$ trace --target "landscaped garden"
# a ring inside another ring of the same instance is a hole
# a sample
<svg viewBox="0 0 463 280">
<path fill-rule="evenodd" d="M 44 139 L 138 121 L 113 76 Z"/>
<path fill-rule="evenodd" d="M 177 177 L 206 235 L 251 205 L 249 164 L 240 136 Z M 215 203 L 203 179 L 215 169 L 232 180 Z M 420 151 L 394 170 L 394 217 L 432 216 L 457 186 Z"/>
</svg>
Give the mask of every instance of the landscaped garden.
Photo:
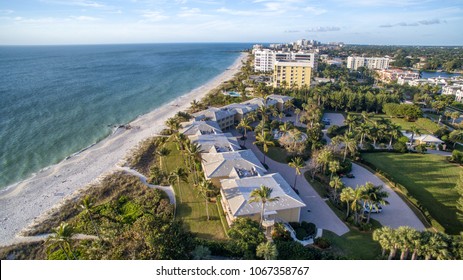
<svg viewBox="0 0 463 280">
<path fill-rule="evenodd" d="M 457 215 L 456 202 L 458 195 L 454 188 L 458 178 L 459 174 L 462 170 L 460 166 L 447 162 L 445 156 L 429 154 L 406 154 L 384 153 L 366 153 L 361 155 L 364 160 L 372 164 L 377 168 L 385 173 L 396 183 L 403 185 L 408 191 L 424 208 L 428 210 L 431 216 L 444 227 L 446 232 L 450 234 L 459 234 L 463 229 L 463 219 Z"/>
</svg>

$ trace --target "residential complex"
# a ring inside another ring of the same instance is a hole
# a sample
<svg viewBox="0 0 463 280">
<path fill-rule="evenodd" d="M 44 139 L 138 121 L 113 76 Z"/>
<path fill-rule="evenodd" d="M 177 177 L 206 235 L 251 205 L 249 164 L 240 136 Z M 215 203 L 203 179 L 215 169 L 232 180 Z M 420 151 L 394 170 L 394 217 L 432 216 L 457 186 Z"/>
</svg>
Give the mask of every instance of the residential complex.
<svg viewBox="0 0 463 280">
<path fill-rule="evenodd" d="M 294 60 L 307 62 L 313 69 L 317 70 L 317 64 L 318 56 L 315 52 L 299 51 L 278 51 L 270 49 L 254 49 L 253 53 L 255 57 L 254 60 L 254 70 L 257 72 L 269 72 L 274 70 L 275 62 L 283 60 Z"/>
<path fill-rule="evenodd" d="M 292 97 L 277 95 L 271 95 L 265 99 L 261 98 L 255 98 L 242 103 L 232 104 L 219 108 L 211 108 L 194 114 L 195 120 L 183 123 L 181 132 L 188 136 L 191 142 L 196 143 L 201 146 L 202 167 L 204 171 L 205 178 L 212 181 L 213 185 L 219 188 L 222 195 L 222 204 L 227 221 L 230 225 L 237 217 L 246 217 L 259 221 L 262 203 L 249 203 L 250 193 L 262 185 L 273 189 L 272 195 L 279 197 L 278 201 L 266 203 L 263 226 L 269 230 L 273 225 L 275 221 L 294 222 L 300 222 L 301 210 L 306 205 L 279 173 L 268 174 L 266 169 L 251 150 L 242 150 L 237 140 L 229 133 L 223 133 L 223 129 L 231 128 L 233 123 L 262 106 L 267 107 L 274 107 L 281 111 L 286 108 L 285 104 L 292 99 Z"/>
<path fill-rule="evenodd" d="M 388 69 L 390 60 L 389 57 L 367 57 L 349 56 L 347 59 L 347 68 L 349 69 L 356 70 L 361 67 L 364 67 L 370 69 Z"/>
<path fill-rule="evenodd" d="M 419 77 L 419 73 L 414 71 L 405 70 L 399 69 L 385 69 L 383 70 L 377 70 L 376 72 L 380 81 L 387 83 L 398 81 L 399 78 L 403 80 L 409 80 L 418 79 Z"/>
<path fill-rule="evenodd" d="M 276 61 L 275 65 L 273 77 L 273 83 L 274 87 L 301 87 L 305 85 L 309 87 L 311 82 L 311 74 L 313 69 L 309 63 L 302 61 L 290 60 L 292 61 Z"/>
</svg>

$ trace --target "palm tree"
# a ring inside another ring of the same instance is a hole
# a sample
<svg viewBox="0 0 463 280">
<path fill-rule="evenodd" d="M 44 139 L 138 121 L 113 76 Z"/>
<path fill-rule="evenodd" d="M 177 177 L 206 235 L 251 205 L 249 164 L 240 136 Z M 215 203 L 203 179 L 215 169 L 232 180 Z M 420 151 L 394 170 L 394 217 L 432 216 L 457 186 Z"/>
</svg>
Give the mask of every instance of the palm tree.
<svg viewBox="0 0 463 280">
<path fill-rule="evenodd" d="M 201 151 L 202 153 L 201 146 L 197 143 L 190 143 L 186 148 L 186 149 L 188 156 L 189 161 L 191 160 L 190 168 L 191 167 L 194 169 L 189 171 L 194 174 L 194 183 L 196 184 L 198 180 L 197 176 L 196 163 L 197 161 L 201 161 Z"/>
<path fill-rule="evenodd" d="M 201 109 L 201 103 L 199 102 L 195 99 L 190 103 L 191 107 L 191 110 L 192 112 L 196 112 Z"/>
<path fill-rule="evenodd" d="M 364 123 L 360 124 L 362 125 L 356 127 L 355 129 L 360 137 L 360 147 L 363 147 L 363 142 L 365 139 L 370 133 L 370 128 L 368 124 Z"/>
<path fill-rule="evenodd" d="M 160 156 L 160 166 L 162 170 L 163 166 L 166 171 L 167 171 L 167 167 L 164 167 L 163 160 L 163 158 L 169 155 L 170 154 L 170 150 L 166 147 L 161 147 L 160 149 L 155 152 Z"/>
<path fill-rule="evenodd" d="M 357 186 L 357 187 L 354 191 L 354 195 L 350 205 L 351 209 L 351 210 L 354 214 L 354 219 L 356 224 L 358 224 L 359 220 L 359 211 L 361 208 L 359 203 L 365 199 L 366 199 L 365 190 L 365 186 Z"/>
<path fill-rule="evenodd" d="M 341 167 L 339 161 L 335 160 L 329 162 L 329 171 L 331 172 L 330 179 L 330 181 L 333 177 L 334 173 L 335 173 L 340 170 Z"/>
<path fill-rule="evenodd" d="M 333 200 L 337 201 L 337 191 L 338 189 L 342 189 L 344 186 L 344 185 L 340 177 L 336 176 L 335 176 L 330 180 L 329 184 L 333 189 Z"/>
<path fill-rule="evenodd" d="M 74 229 L 68 223 L 62 222 L 57 228 L 53 229 L 53 233 L 48 237 L 46 241 L 47 247 L 47 254 L 49 254 L 54 248 L 59 247 L 63 251 L 69 261 L 70 257 L 70 254 L 72 254 L 74 259 L 77 259 L 71 247 L 71 240 L 74 234 Z"/>
<path fill-rule="evenodd" d="M 395 231 L 389 227 L 385 226 L 384 227 L 374 230 L 373 234 L 372 236 L 374 241 L 378 241 L 380 245 L 382 248 L 382 256 L 386 255 L 386 251 L 390 250 L 391 254 L 389 255 L 389 259 L 392 259 L 391 253 L 392 255 L 393 251 L 393 250 L 395 242 L 394 243 L 393 239 L 396 238 Z"/>
<path fill-rule="evenodd" d="M 242 118 L 239 123 L 236 127 L 236 129 L 242 129 L 243 133 L 243 137 L 242 137 L 244 141 L 243 142 L 243 147 L 245 144 L 247 132 L 247 130 L 252 130 L 252 128 L 250 124 L 250 120 L 247 118 Z"/>
<path fill-rule="evenodd" d="M 410 128 L 411 136 L 410 140 L 410 144 L 411 148 L 413 146 L 414 138 L 415 135 L 420 135 L 419 133 L 419 129 L 414 125 L 413 124 Z"/>
<path fill-rule="evenodd" d="M 413 248 L 415 239 L 419 240 L 420 236 L 419 232 L 415 229 L 407 226 L 401 226 L 397 228 L 396 233 L 400 243 L 401 253 L 400 260 L 406 260 L 410 251 L 410 248 Z"/>
<path fill-rule="evenodd" d="M 420 255 L 425 257 L 426 260 L 435 259 L 443 259 L 447 258 L 448 254 L 448 245 L 444 238 L 442 233 L 436 232 L 436 233 L 425 231 L 421 233 L 422 238 L 421 247 L 419 251 Z"/>
<path fill-rule="evenodd" d="M 333 144 L 342 143 L 344 144 L 343 150 L 344 148 L 343 157 L 343 162 L 345 162 L 346 158 L 348 152 L 353 155 L 357 150 L 357 141 L 353 138 L 351 134 L 345 134 L 341 136 L 337 136 L 332 139 L 333 143 Z"/>
<path fill-rule="evenodd" d="M 367 219 L 367 223 L 369 223 L 372 210 L 373 210 L 374 207 L 377 211 L 378 209 L 378 204 L 385 205 L 390 203 L 384 199 L 389 196 L 388 192 L 384 191 L 383 192 L 383 187 L 382 185 L 374 186 L 371 182 L 367 182 L 364 186 L 363 190 L 365 199 L 364 200 L 364 207 L 365 209 L 365 205 L 369 205 L 369 209 Z"/>
<path fill-rule="evenodd" d="M 275 146 L 272 135 L 267 132 L 268 131 L 263 131 L 263 133 L 256 136 L 256 142 L 255 140 L 254 144 L 260 145 L 263 147 L 264 161 L 263 163 L 265 164 L 266 159 L 266 155 L 268 152 L 268 148 L 271 146 Z"/>
<path fill-rule="evenodd" d="M 260 188 L 252 190 L 250 194 L 250 198 L 248 202 L 249 203 L 261 203 L 262 205 L 260 216 L 260 224 L 262 225 L 263 220 L 264 218 L 265 206 L 267 202 L 271 202 L 278 201 L 280 197 L 272 197 L 272 193 L 273 189 L 270 188 L 263 185 L 261 185 Z"/>
<path fill-rule="evenodd" d="M 99 231 L 93 219 L 92 214 L 92 213 L 94 209 L 94 200 L 88 195 L 84 197 L 81 202 L 80 207 L 87 216 L 91 222 L 96 234 L 101 241 L 101 235 L 100 237 Z"/>
<path fill-rule="evenodd" d="M 350 133 L 352 132 L 352 128 L 357 122 L 357 117 L 355 115 L 351 114 L 350 113 L 344 121 L 344 124 L 348 126 L 348 133 Z"/>
<path fill-rule="evenodd" d="M 199 194 L 205 199 L 206 210 L 207 220 L 211 219 L 210 218 L 209 214 L 208 205 L 210 195 L 214 192 L 214 187 L 212 183 L 209 180 L 205 180 L 203 179 L 196 185 L 198 189 Z"/>
<path fill-rule="evenodd" d="M 390 137 L 389 146 L 389 148 L 392 148 L 392 145 L 393 139 L 398 139 L 402 134 L 400 130 L 400 126 L 395 124 L 390 124 L 389 126 L 388 133 Z"/>
<path fill-rule="evenodd" d="M 286 122 L 281 125 L 279 127 L 280 132 L 285 133 L 289 132 L 293 127 L 291 123 L 287 122 Z"/>
<path fill-rule="evenodd" d="M 355 196 L 355 192 L 353 188 L 349 187 L 342 189 L 340 196 L 340 199 L 341 201 L 346 203 L 346 209 L 347 207 L 346 216 L 346 220 L 349 216 L 350 205 L 353 200 L 354 200 Z"/>
<path fill-rule="evenodd" d="M 188 174 L 182 167 L 178 167 L 173 171 L 171 172 L 169 177 L 170 177 L 171 180 L 176 180 L 177 182 L 177 186 L 180 186 L 180 180 L 185 181 L 183 182 L 188 182 Z"/>
<path fill-rule="evenodd" d="M 299 115 L 301 114 L 301 110 L 298 108 L 296 108 L 295 111 L 296 116 L 295 123 L 296 125 L 299 121 Z"/>
<path fill-rule="evenodd" d="M 449 135 L 449 139 L 454 143 L 453 148 L 455 148 L 456 144 L 463 141 L 463 130 L 453 130 Z"/>
<path fill-rule="evenodd" d="M 178 131 L 181 127 L 180 123 L 179 122 L 176 118 L 168 118 L 165 123 L 168 128 L 172 131 L 174 132 Z"/>
<path fill-rule="evenodd" d="M 326 149 L 322 149 L 318 154 L 317 158 L 316 160 L 321 164 L 323 173 L 327 172 L 326 171 L 326 168 L 328 164 L 331 160 L 333 156 L 333 154 L 330 150 Z"/>
<path fill-rule="evenodd" d="M 294 189 L 296 189 L 296 184 L 298 175 L 301 175 L 301 169 L 304 168 L 305 164 L 305 163 L 301 157 L 294 157 L 288 164 L 290 167 L 295 168 L 295 172 Z"/>
<path fill-rule="evenodd" d="M 256 256 L 259 257 L 263 258 L 266 260 L 276 260 L 278 253 L 276 245 L 272 242 L 266 242 L 258 245 L 256 251 Z"/>
</svg>

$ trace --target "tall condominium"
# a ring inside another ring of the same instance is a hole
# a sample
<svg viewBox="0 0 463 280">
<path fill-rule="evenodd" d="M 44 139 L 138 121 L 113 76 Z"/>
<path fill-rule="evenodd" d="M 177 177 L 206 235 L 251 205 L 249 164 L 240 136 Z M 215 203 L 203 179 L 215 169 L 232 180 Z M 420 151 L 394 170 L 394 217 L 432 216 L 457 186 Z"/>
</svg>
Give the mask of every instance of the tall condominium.
<svg viewBox="0 0 463 280">
<path fill-rule="evenodd" d="M 349 56 L 347 60 L 347 68 L 351 69 L 356 70 L 360 67 L 364 67 L 370 69 L 388 69 L 389 65 L 389 58 L 387 57 L 357 57 Z"/>
<path fill-rule="evenodd" d="M 305 85 L 310 86 L 312 69 L 311 64 L 312 63 L 305 61 L 287 60 L 275 61 L 273 79 L 274 87 L 283 87 L 281 86 L 290 87 L 294 86 L 297 87 L 301 87 Z"/>
<path fill-rule="evenodd" d="M 312 68 L 316 70 L 317 68 L 317 55 L 312 52 L 299 52 L 287 51 L 289 52 L 270 50 L 272 49 L 254 49 L 253 52 L 255 56 L 254 63 L 254 67 L 255 71 L 260 72 L 271 72 L 274 68 L 275 62 L 282 60 L 294 60 L 303 61 L 309 63 Z"/>
</svg>

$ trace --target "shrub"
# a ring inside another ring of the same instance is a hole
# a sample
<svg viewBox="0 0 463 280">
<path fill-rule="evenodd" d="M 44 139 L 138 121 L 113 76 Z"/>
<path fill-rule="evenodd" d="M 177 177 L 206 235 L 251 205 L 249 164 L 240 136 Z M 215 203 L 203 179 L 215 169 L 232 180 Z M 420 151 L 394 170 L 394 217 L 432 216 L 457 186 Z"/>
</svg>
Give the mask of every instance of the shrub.
<svg viewBox="0 0 463 280">
<path fill-rule="evenodd" d="M 427 150 L 426 145 L 424 144 L 419 144 L 421 145 L 417 145 L 415 148 L 418 153 L 420 153 L 424 154 Z"/>
<path fill-rule="evenodd" d="M 366 142 L 364 142 L 361 148 L 363 148 L 361 149 L 367 151 L 371 151 L 375 150 L 374 146 L 370 143 Z"/>
<path fill-rule="evenodd" d="M 337 131 L 339 128 L 339 126 L 335 125 L 330 126 L 327 130 L 327 136 L 331 138 L 332 138 L 338 135 L 337 132 Z"/>
<path fill-rule="evenodd" d="M 408 150 L 407 145 L 405 143 L 401 142 L 397 142 L 393 144 L 393 147 L 394 151 L 401 153 L 406 153 Z"/>
<path fill-rule="evenodd" d="M 301 227 L 305 229 L 306 230 L 308 235 L 314 235 L 316 231 L 316 225 L 313 223 L 307 223 L 306 221 L 302 221 L 304 222 L 301 222 Z"/>
<path fill-rule="evenodd" d="M 325 238 L 321 237 L 314 239 L 314 244 L 318 247 L 322 249 L 326 249 L 330 247 L 331 245 L 329 240 Z"/>
<path fill-rule="evenodd" d="M 275 241 L 275 245 L 277 246 L 278 255 L 278 259 L 283 260 L 321 260 L 322 256 L 319 250 L 314 248 L 306 247 L 299 243 L 294 241 Z"/>
<path fill-rule="evenodd" d="M 453 163 L 454 162 L 461 164 L 463 161 L 463 152 L 461 152 L 457 150 L 453 150 L 452 155 L 450 159 Z"/>
<path fill-rule="evenodd" d="M 304 228 L 300 227 L 295 229 L 296 233 L 296 238 L 300 240 L 304 240 L 304 238 L 308 236 L 307 232 Z"/>
<path fill-rule="evenodd" d="M 292 239 L 289 231 L 287 231 L 285 227 L 280 223 L 276 223 L 272 231 L 272 239 L 276 241 L 276 240 L 285 241 L 291 241 Z"/>
<path fill-rule="evenodd" d="M 347 159 L 345 161 L 341 161 L 340 164 L 340 169 L 338 171 L 339 174 L 343 174 L 350 173 L 352 170 L 352 164 L 351 160 Z"/>
</svg>

